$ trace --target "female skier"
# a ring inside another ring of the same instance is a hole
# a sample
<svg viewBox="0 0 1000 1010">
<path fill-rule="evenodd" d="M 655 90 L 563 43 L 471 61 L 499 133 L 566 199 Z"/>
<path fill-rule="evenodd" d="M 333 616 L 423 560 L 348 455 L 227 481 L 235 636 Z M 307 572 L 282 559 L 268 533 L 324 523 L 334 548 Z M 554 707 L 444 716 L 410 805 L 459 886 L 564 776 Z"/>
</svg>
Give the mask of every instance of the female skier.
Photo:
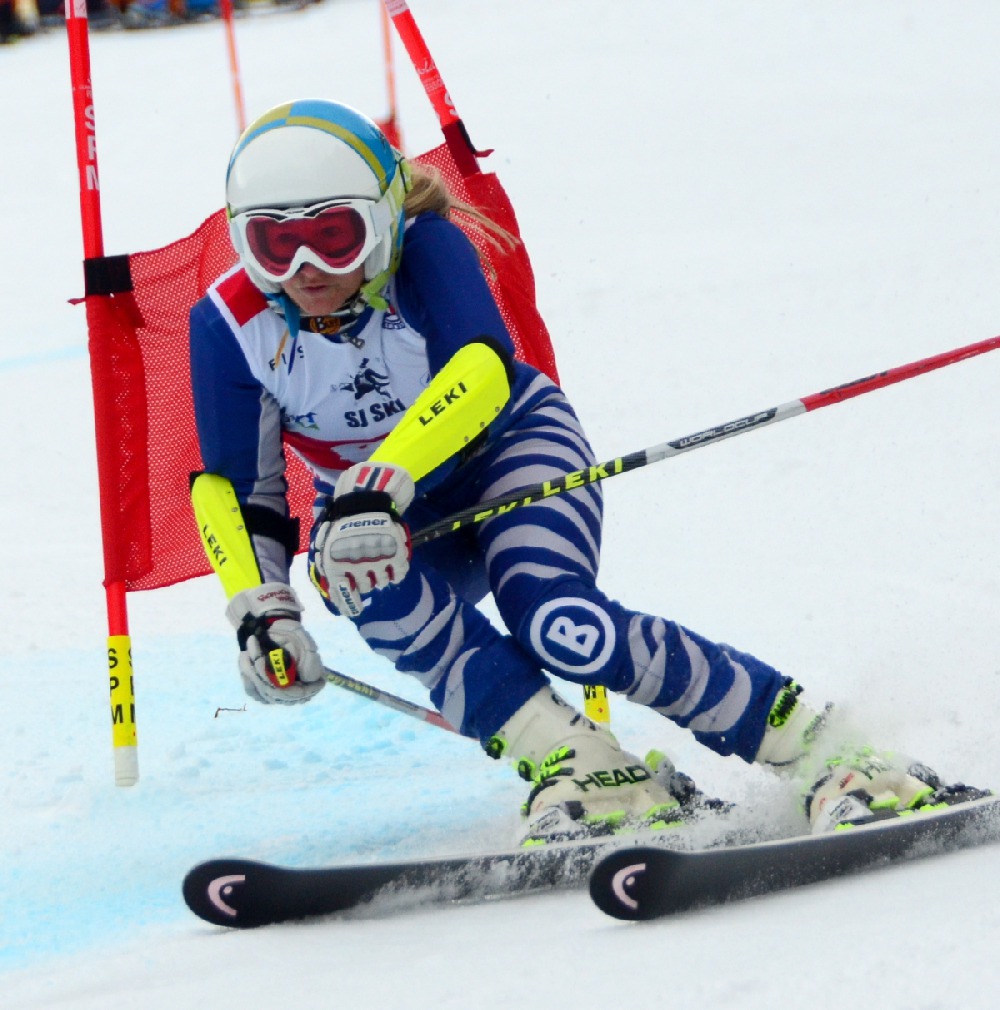
<svg viewBox="0 0 1000 1010">
<path fill-rule="evenodd" d="M 194 481 L 196 514 L 223 479 L 231 484 L 252 544 L 252 577 L 229 591 L 228 618 L 238 632 L 240 673 L 248 695 L 264 703 L 304 703 L 324 687 L 324 670 L 288 576 L 298 537 L 286 500 L 283 441 L 310 466 L 317 495 L 308 560 L 310 574 L 328 609 L 351 620 L 369 647 L 424 683 L 443 718 L 494 756 L 509 759 L 533 786 L 524 808 L 527 842 L 679 822 L 686 809 L 648 767 L 553 692 L 545 671 L 574 684 L 604 686 L 671 719 L 716 753 L 798 771 L 813 831 L 933 802 L 940 783 L 931 771 L 867 751 L 834 757 L 832 745 L 814 746 L 825 714 L 804 704 L 798 684 L 755 657 L 709 640 L 667 619 L 629 610 L 596 588 L 602 519 L 601 489 L 593 483 L 502 514 L 411 551 L 408 532 L 504 492 L 595 465 L 595 456 L 564 392 L 541 372 L 519 361 L 472 244 L 450 217 L 475 211 L 454 203 L 438 176 L 410 166 L 368 118 L 339 103 L 308 99 L 276 107 L 251 124 L 238 141 L 228 167 L 225 202 L 239 265 L 219 279 L 190 313 L 193 398 L 205 471 L 216 482 Z M 475 606 L 490 592 L 510 634 L 501 634 Z M 487 221 L 478 224 L 503 242 Z"/>
</svg>

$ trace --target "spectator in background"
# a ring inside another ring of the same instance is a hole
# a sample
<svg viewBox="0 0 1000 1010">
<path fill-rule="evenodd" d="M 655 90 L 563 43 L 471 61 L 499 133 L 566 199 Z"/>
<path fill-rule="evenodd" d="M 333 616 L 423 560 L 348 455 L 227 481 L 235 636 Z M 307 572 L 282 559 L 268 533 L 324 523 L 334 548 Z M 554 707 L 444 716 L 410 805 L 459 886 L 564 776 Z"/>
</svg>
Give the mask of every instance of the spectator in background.
<svg viewBox="0 0 1000 1010">
<path fill-rule="evenodd" d="M 61 26 L 64 22 L 64 4 L 63 0 L 36 0 L 40 18 L 40 24 L 42 28 L 47 28 Z"/>
<path fill-rule="evenodd" d="M 91 30 L 104 30 L 120 27 L 122 23 L 122 10 L 129 0 L 87 0 L 87 13 L 88 23 Z M 61 26 L 64 22 L 64 0 L 28 0 L 33 6 L 37 3 L 40 25 L 47 28 Z M 24 0 L 15 0 L 17 4 Z"/>
<path fill-rule="evenodd" d="M 216 0 L 133 0 L 126 11 L 124 18 L 126 27 L 134 29 L 165 27 L 212 19 L 219 16 L 219 8 Z"/>
<path fill-rule="evenodd" d="M 11 43 L 22 37 L 34 34 L 38 29 L 40 22 L 40 16 L 35 0 L 0 0 L 0 43 Z"/>
<path fill-rule="evenodd" d="M 6 43 L 16 40 L 17 34 L 14 29 L 14 13 L 12 0 L 0 0 L 0 43 Z"/>
</svg>

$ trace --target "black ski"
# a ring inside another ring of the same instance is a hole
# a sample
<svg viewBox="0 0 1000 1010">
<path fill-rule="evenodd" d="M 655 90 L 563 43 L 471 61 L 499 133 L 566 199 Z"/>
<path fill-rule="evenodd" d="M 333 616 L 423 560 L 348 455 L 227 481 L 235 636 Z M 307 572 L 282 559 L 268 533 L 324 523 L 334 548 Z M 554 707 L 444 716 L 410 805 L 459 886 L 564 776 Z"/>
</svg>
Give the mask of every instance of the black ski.
<svg viewBox="0 0 1000 1010">
<path fill-rule="evenodd" d="M 539 891 L 585 887 L 589 873 L 598 858 L 623 842 L 607 838 L 597 841 L 553 844 L 500 853 L 387 863 L 360 864 L 301 869 L 236 858 L 211 860 L 197 865 L 185 877 L 182 894 L 190 910 L 212 924 L 237 928 L 248 928 L 345 911 L 375 899 L 396 899 L 407 904 L 434 901 L 483 900 Z"/>
<path fill-rule="evenodd" d="M 343 912 L 378 900 L 380 913 L 399 906 L 508 898 L 535 892 L 586 888 L 591 870 L 600 858 L 622 847 L 646 846 L 668 848 L 732 844 L 746 839 L 749 828 L 744 813 L 728 803 L 704 797 L 688 780 L 685 793 L 684 825 L 676 829 L 652 829 L 526 846 L 501 852 L 408 860 L 389 863 L 353 864 L 306 868 L 295 868 L 241 858 L 214 859 L 197 865 L 184 877 L 183 896 L 190 910 L 206 921 L 221 926 L 247 928 Z"/>
<path fill-rule="evenodd" d="M 599 859 L 590 879 L 590 894 L 599 908 L 616 919 L 647 920 L 702 907 L 741 900 L 894 863 L 1000 841 L 1000 797 L 969 790 L 976 798 L 937 808 L 879 820 L 824 834 L 690 852 L 671 851 L 645 846 L 610 853 Z"/>
</svg>

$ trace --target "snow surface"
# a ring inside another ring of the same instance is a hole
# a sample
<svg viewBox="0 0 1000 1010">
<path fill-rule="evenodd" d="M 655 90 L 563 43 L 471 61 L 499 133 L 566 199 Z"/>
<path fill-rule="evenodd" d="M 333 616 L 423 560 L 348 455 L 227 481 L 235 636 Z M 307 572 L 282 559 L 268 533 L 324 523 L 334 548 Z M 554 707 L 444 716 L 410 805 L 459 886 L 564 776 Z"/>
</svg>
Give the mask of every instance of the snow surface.
<svg viewBox="0 0 1000 1010">
<path fill-rule="evenodd" d="M 5 1008 L 521 1007 L 840 1008 L 846 1000 L 891 1010 L 993 1007 L 1000 974 L 1000 848 L 987 848 L 645 927 L 613 923 L 580 894 L 345 918 L 237 934 L 207 927 L 185 910 L 179 884 L 190 864 L 213 855 L 245 855 L 302 865 L 500 847 L 512 836 L 524 784 L 466 742 L 333 688 L 302 710 L 244 709 L 221 589 L 211 578 L 129 598 L 138 699 L 141 782 L 130 790 L 113 786 L 104 655 L 105 614 L 84 310 L 66 303 L 83 288 L 66 39 L 55 32 L 0 53 L 4 315 L 0 518 L 7 533 L 0 610 L 7 618 L 0 733 L 0 1004 Z M 1000 74 L 997 0 L 932 5 L 912 0 L 545 0 L 414 0 L 413 9 L 475 143 L 486 148 L 519 213 L 566 386 L 606 459 L 1000 332 Z M 805 683 L 813 701 L 836 700 L 870 727 L 873 742 L 909 750 L 954 779 L 1000 784 L 997 532 L 999 354 L 992 354 L 610 481 L 602 583 L 611 594 L 759 654 Z M 222 28 L 215 24 L 173 31 L 93 35 L 91 42 L 107 252 L 153 249 L 189 232 L 222 203 L 222 172 L 237 128 Z M 237 33 L 248 112 L 312 93 L 346 100 L 380 118 L 387 110 L 375 0 L 331 0 L 307 10 L 240 20 Z M 792 799 L 760 770 L 704 752 L 669 723 L 619 701 L 613 725 L 633 749 L 662 745 L 709 790 L 788 817 Z M 312 603 L 312 627 L 330 664 L 419 702 L 427 700 Z M 415 75 L 397 45 L 401 125 L 411 154 L 441 139 Z"/>
</svg>

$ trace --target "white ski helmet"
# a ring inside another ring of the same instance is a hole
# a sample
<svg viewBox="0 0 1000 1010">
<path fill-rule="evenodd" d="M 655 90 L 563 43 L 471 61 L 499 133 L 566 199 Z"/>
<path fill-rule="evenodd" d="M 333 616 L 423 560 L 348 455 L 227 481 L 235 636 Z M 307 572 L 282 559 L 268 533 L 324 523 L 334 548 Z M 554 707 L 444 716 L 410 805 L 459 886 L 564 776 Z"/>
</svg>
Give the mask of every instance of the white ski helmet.
<svg viewBox="0 0 1000 1010">
<path fill-rule="evenodd" d="M 317 206 L 352 202 L 365 213 L 364 278 L 360 298 L 369 304 L 384 305 L 379 293 L 398 265 L 403 235 L 404 201 L 409 185 L 409 167 L 370 118 L 348 106 L 327 100 L 307 99 L 276 106 L 249 125 L 240 137 L 231 156 L 226 177 L 226 206 L 232 242 L 250 278 L 265 294 L 278 295 L 282 283 L 256 259 L 247 242 L 247 225 L 257 211 L 270 212 L 270 217 L 280 222 L 285 211 L 291 219 L 309 216 Z M 289 263 L 286 275 L 305 260 L 331 272 L 341 272 L 304 248 Z"/>
</svg>

